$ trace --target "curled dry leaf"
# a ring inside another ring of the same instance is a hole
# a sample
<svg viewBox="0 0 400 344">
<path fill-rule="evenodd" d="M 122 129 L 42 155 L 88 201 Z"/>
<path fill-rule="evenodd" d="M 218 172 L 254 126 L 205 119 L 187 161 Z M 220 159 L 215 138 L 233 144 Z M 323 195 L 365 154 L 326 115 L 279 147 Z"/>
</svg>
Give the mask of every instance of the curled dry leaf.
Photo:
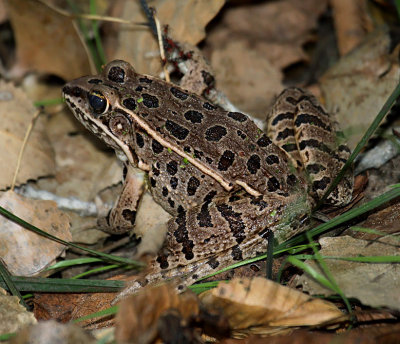
<svg viewBox="0 0 400 344">
<path fill-rule="evenodd" d="M 116 319 L 116 331 L 115 335 L 117 342 L 152 343 L 159 335 L 158 330 L 160 323 L 160 318 L 167 315 L 167 311 L 173 309 L 180 318 L 184 320 L 199 315 L 199 309 L 198 300 L 195 294 L 189 291 L 178 295 L 174 288 L 169 284 L 164 284 L 155 288 L 146 288 L 141 292 L 124 299 L 121 303 Z"/>
<path fill-rule="evenodd" d="M 14 0 L 8 2 L 8 6 L 11 24 L 13 28 L 17 47 L 17 60 L 19 64 L 18 68 L 27 69 L 32 69 L 51 74 L 58 75 L 66 80 L 78 77 L 88 73 L 90 69 L 88 63 L 88 59 L 81 42 L 73 26 L 71 19 L 54 11 L 47 6 L 38 1 Z"/>
<path fill-rule="evenodd" d="M 335 306 L 331 303 L 320 299 L 315 299 L 296 290 L 281 285 L 272 281 L 260 277 L 252 279 L 234 279 L 227 283 L 220 283 L 218 287 L 200 295 L 202 305 L 211 310 L 215 310 L 220 309 L 227 318 L 232 329 L 237 331 L 251 328 L 251 331 L 260 333 L 261 328 L 303 326 L 311 326 L 321 324 L 339 319 L 344 317 L 343 313 Z"/>
<path fill-rule="evenodd" d="M 15 172 L 18 157 L 27 129 L 36 110 L 32 103 L 21 89 L 16 88 L 10 83 L 0 82 L 0 114 L 1 118 L 0 127 L 0 147 L 7 148 L 1 150 L 1 157 L 2 167 L 0 170 L 0 190 L 10 186 Z M 52 151 L 44 131 L 44 120 L 39 118 L 35 123 L 24 152 L 19 172 L 17 176 L 17 185 L 27 182 L 30 179 L 35 179 L 39 177 L 54 174 L 55 165 Z"/>
<path fill-rule="evenodd" d="M 65 246 L 48 239 L 28 230 L 2 216 L 0 218 L 0 256 L 5 262 L 11 274 L 22 276 L 31 276 L 37 274 L 51 264 L 58 256 L 64 252 Z M 66 241 L 71 241 L 71 236 L 69 229 L 69 218 L 64 213 L 57 209 L 56 204 L 51 201 L 36 201 L 24 198 L 11 191 L 2 194 L 0 198 L 0 206 L 11 212 L 22 219 L 46 232 Z"/>
<path fill-rule="evenodd" d="M 174 39 L 195 45 L 205 38 L 205 27 L 208 23 L 219 11 L 224 4 L 225 0 L 201 0 L 203 1 L 191 0 L 184 1 L 178 0 L 157 0 L 151 2 L 151 7 L 155 8 L 157 17 L 162 25 L 168 25 Z M 142 73 L 151 73 L 154 75 L 161 71 L 161 67 L 158 43 L 149 29 L 127 28 L 120 30 L 118 41 L 119 46 L 109 54 L 114 58 L 120 58 L 132 62 L 135 68 Z M 138 1 L 127 1 L 121 12 L 121 16 L 125 19 L 129 20 L 133 23 L 142 23 L 147 21 Z"/>
</svg>

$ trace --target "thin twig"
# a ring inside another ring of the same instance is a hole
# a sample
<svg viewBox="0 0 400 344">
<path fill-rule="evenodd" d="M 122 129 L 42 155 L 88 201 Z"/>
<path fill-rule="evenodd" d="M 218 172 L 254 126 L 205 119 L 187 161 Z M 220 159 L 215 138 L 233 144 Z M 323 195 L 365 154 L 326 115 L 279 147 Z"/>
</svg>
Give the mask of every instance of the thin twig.
<svg viewBox="0 0 400 344">
<path fill-rule="evenodd" d="M 166 60 L 164 47 L 162 34 L 161 30 L 161 26 L 159 21 L 157 17 L 154 14 L 154 18 L 156 25 L 157 31 L 157 35 L 160 53 L 161 60 L 164 73 L 166 82 L 170 82 L 170 77 L 169 72 L 166 66 Z"/>
<path fill-rule="evenodd" d="M 22 159 L 23 154 L 25 150 L 25 147 L 31 132 L 33 128 L 34 123 L 40 114 L 42 110 L 40 109 L 35 112 L 27 129 L 19 154 L 17 162 L 17 165 L 14 174 L 13 180 L 11 186 L 11 191 L 14 191 L 15 186 L 17 177 L 20 167 Z"/>
</svg>

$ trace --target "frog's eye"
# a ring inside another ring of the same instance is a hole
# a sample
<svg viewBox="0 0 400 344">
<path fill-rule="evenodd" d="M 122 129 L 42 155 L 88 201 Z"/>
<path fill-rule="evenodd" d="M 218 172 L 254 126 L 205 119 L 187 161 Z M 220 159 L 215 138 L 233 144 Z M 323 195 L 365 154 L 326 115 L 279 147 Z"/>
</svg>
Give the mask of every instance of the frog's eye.
<svg viewBox="0 0 400 344">
<path fill-rule="evenodd" d="M 88 98 L 89 104 L 92 109 L 95 113 L 100 115 L 106 113 L 109 107 L 109 103 L 107 99 L 103 94 L 98 91 L 90 91 L 88 95 Z"/>
</svg>

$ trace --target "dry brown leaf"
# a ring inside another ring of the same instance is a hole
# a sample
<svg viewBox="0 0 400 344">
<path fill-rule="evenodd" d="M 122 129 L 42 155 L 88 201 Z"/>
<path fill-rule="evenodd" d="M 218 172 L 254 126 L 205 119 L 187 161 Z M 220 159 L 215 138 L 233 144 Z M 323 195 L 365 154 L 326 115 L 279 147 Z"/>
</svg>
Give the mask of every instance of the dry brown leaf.
<svg viewBox="0 0 400 344">
<path fill-rule="evenodd" d="M 205 38 L 205 27 L 210 20 L 215 16 L 223 5 L 226 0 L 204 0 L 200 1 L 194 0 L 183 1 L 179 0 L 157 0 L 151 2 L 151 7 L 155 8 L 157 17 L 162 25 L 168 25 L 174 39 L 195 45 Z M 114 47 L 110 54 L 112 59 L 123 59 L 132 63 L 138 72 L 156 75 L 161 71 L 161 67 L 158 44 L 149 28 L 124 28 L 119 31 L 117 50 Z M 135 23 L 142 23 L 147 21 L 138 1 L 126 1 L 125 5 L 120 14 L 123 19 L 129 20 Z"/>
<path fill-rule="evenodd" d="M 337 259 L 325 259 L 325 263 L 340 288 L 348 298 L 355 298 L 359 300 L 364 304 L 373 307 L 386 307 L 393 309 L 400 310 L 400 288 L 399 269 L 398 264 L 382 263 L 377 264 L 357 262 L 345 261 Z M 396 237 L 383 237 L 376 241 L 355 239 L 349 236 L 341 236 L 333 238 L 328 237 L 319 239 L 321 246 L 320 254 L 324 256 L 349 257 L 368 256 L 396 256 L 400 255 L 400 247 L 399 242 Z M 304 290 L 314 294 L 332 295 L 333 291 L 326 289 L 305 274 L 298 279 L 298 285 L 303 285 Z M 320 270 L 314 261 L 306 261 L 318 271 Z"/>
<path fill-rule="evenodd" d="M 258 2 L 250 4 L 243 2 L 241 6 L 233 6 L 227 9 L 222 15 L 222 19 L 209 34 L 207 38 L 206 43 L 212 46 L 212 50 L 219 48 L 234 41 L 243 40 L 247 42 L 247 48 L 255 50 L 276 67 L 282 69 L 297 62 L 307 60 L 307 56 L 303 49 L 304 43 L 310 40 L 310 35 L 312 31 L 317 25 L 317 21 L 319 17 L 326 8 L 327 4 L 327 0 L 282 0 L 280 1 L 274 1 Z"/>
<path fill-rule="evenodd" d="M 15 88 L 12 84 L 0 81 L 0 113 L 1 117 L 0 132 L 0 146 L 7 148 L 1 150 L 2 156 L 1 155 L 2 167 L 0 170 L 0 190 L 10 186 L 15 172 L 18 157 L 26 131 L 36 110 L 32 103 L 21 89 Z M 36 122 L 28 141 L 23 155 L 20 169 L 17 178 L 17 185 L 27 182 L 30 179 L 35 179 L 39 177 L 54 174 L 55 166 L 52 149 L 44 132 L 44 119 L 39 118 Z"/>
<path fill-rule="evenodd" d="M 21 276 L 32 276 L 37 274 L 51 264 L 58 256 L 64 252 L 65 246 L 43 237 L 26 229 L 2 216 L 0 219 L 0 256 L 5 262 L 11 274 Z M 36 201 L 24 198 L 10 191 L 2 194 L 0 198 L 0 205 L 17 216 L 48 233 L 66 241 L 71 241 L 71 235 L 69 229 L 69 219 L 64 213 L 57 209 L 56 204 L 51 201 Z"/>
<path fill-rule="evenodd" d="M 33 313 L 27 311 L 19 302 L 19 297 L 15 296 L 0 295 L 0 334 L 11 333 L 18 331 L 21 328 L 27 325 L 35 324 L 37 322 L 33 314 Z"/>
<path fill-rule="evenodd" d="M 7 2 L 10 15 L 11 24 L 13 29 L 17 47 L 17 55 L 18 67 L 23 69 L 36 70 L 46 73 L 57 75 L 67 80 L 75 78 L 87 74 L 90 70 L 87 56 L 79 38 L 72 24 L 71 19 L 52 10 L 38 1 L 30 0 L 13 0 Z"/>
<path fill-rule="evenodd" d="M 328 112 L 335 114 L 342 129 L 347 132 L 349 148 L 353 149 L 376 116 L 384 103 L 397 85 L 400 77 L 400 69 L 397 60 L 398 50 L 394 49 L 392 57 L 390 50 L 391 40 L 386 29 L 382 29 L 374 32 L 366 37 L 366 39 L 359 47 L 340 59 L 321 79 L 321 86 Z"/>
<path fill-rule="evenodd" d="M 262 117 L 274 97 L 284 89 L 282 82 L 283 77 L 282 73 L 265 58 L 265 55 L 256 50 L 248 48 L 244 40 L 230 42 L 222 48 L 214 50 L 211 59 L 211 63 L 214 70 L 218 88 L 222 90 L 232 102 L 242 110 Z"/>
<path fill-rule="evenodd" d="M 237 331 L 251 328 L 251 332 L 258 332 L 263 331 L 263 328 L 280 327 L 305 326 L 317 325 L 336 320 L 344 317 L 343 313 L 335 306 L 331 303 L 320 299 L 315 299 L 296 290 L 281 285 L 265 278 L 256 278 L 252 279 L 234 279 L 227 283 L 220 283 L 218 287 L 200 295 L 201 303 L 210 310 L 220 309 L 223 314 L 227 318 L 232 329 Z"/>
<path fill-rule="evenodd" d="M 75 344 L 93 344 L 97 342 L 93 337 L 78 326 L 74 324 L 60 324 L 53 320 L 48 321 L 44 321 L 32 326 L 27 327 L 18 333 L 16 337 L 15 337 L 9 342 L 13 344 L 42 343 L 52 343 Z"/>
<path fill-rule="evenodd" d="M 158 287 L 146 288 L 138 294 L 130 296 L 122 301 L 116 319 L 116 331 L 115 335 L 117 342 L 130 342 L 134 341 L 138 343 L 153 343 L 153 341 L 158 335 L 158 330 L 159 320 L 167 310 L 173 309 L 178 312 L 179 316 L 184 319 L 190 318 L 199 314 L 199 308 L 197 296 L 190 291 L 178 295 L 173 287 L 168 284 L 164 284 Z"/>
</svg>

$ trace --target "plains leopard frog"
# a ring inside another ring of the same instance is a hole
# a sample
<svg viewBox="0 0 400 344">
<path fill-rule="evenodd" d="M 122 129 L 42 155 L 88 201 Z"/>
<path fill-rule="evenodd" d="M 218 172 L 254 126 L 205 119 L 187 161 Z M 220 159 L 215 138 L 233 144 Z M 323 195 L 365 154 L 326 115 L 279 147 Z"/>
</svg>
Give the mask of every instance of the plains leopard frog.
<svg viewBox="0 0 400 344">
<path fill-rule="evenodd" d="M 136 203 L 140 195 L 133 193 L 129 182 L 130 171 L 136 166 L 148 173 L 149 188 L 156 202 L 174 217 L 168 222 L 168 231 L 164 246 L 152 263 L 145 281 L 137 282 L 130 288 L 130 293 L 143 284 L 191 273 L 188 283 L 217 269 L 265 251 L 268 233 L 273 232 L 278 242 L 289 238 L 305 229 L 304 220 L 317 200 L 326 190 L 348 157 L 350 149 L 337 143 L 334 123 L 312 95 L 298 88 L 290 88 L 281 93 L 268 116 L 268 135 L 261 130 L 243 113 L 225 111 L 204 99 L 177 86 L 150 76 L 137 74 L 128 62 L 117 60 L 108 64 L 100 75 L 83 77 L 70 82 L 63 87 L 63 96 L 76 117 L 91 131 L 114 149 L 127 168 L 126 182 L 120 198 L 107 220 L 108 230 L 119 234 L 130 230 L 134 223 Z M 329 204 L 338 205 L 350 202 L 354 178 L 350 171 L 327 200 Z"/>
</svg>

